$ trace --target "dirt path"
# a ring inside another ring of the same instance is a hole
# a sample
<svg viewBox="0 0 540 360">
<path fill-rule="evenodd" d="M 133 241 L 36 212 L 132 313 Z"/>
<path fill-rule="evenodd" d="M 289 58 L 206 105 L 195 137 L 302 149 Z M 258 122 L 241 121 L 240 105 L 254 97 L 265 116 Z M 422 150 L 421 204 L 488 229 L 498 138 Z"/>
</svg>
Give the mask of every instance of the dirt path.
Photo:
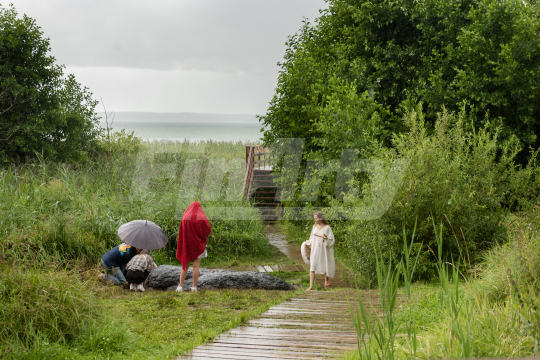
<svg viewBox="0 0 540 360">
<path fill-rule="evenodd" d="M 322 359 L 339 357 L 342 352 L 357 349 L 357 339 L 350 313 L 349 300 L 354 312 L 358 302 L 358 292 L 347 283 L 342 275 L 347 271 L 341 264 L 336 263 L 336 278 L 331 279 L 331 291 L 305 291 L 271 308 L 259 317 L 225 333 L 211 343 L 202 345 L 178 359 L 200 360 L 205 359 L 254 359 L 267 360 L 272 358 L 281 359 Z M 289 244 L 285 237 L 275 231 L 269 231 L 267 235 L 271 244 L 275 246 L 296 263 L 305 265 L 302 259 L 299 245 Z M 363 301 L 374 304 L 378 303 L 375 292 L 362 290 L 361 294 Z M 324 276 L 317 276 L 316 281 L 324 287 Z M 371 312 L 377 312 L 377 306 L 371 306 Z"/>
</svg>

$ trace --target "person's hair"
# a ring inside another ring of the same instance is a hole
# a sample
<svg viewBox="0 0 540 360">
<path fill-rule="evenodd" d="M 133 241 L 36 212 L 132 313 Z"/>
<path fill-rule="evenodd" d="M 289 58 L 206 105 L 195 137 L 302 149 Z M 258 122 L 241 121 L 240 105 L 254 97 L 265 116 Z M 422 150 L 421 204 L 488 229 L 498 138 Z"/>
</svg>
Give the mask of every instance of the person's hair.
<svg viewBox="0 0 540 360">
<path fill-rule="evenodd" d="M 141 250 L 140 254 L 143 255 L 150 255 L 150 251 L 146 249 L 142 249 L 144 250 Z"/>
<path fill-rule="evenodd" d="M 317 216 L 317 218 L 321 220 L 321 224 L 322 223 L 325 225 L 329 225 L 328 221 L 325 218 L 322 212 L 320 211 L 318 211 L 313 214 L 316 216 Z"/>
</svg>

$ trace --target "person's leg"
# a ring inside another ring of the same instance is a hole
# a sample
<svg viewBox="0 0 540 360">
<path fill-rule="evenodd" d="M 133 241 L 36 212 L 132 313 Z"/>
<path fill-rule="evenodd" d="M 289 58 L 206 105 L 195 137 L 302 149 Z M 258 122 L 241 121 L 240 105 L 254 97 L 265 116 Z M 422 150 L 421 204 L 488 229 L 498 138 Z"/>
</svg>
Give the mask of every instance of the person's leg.
<svg viewBox="0 0 540 360">
<path fill-rule="evenodd" d="M 183 284 L 187 275 L 187 270 L 183 270 L 183 268 L 181 271 L 179 284 L 177 290 L 177 291 L 181 291 L 180 288 L 183 288 Z M 189 268 L 189 264 L 188 263 L 187 268 Z"/>
<path fill-rule="evenodd" d="M 113 280 L 114 283 L 118 285 L 124 285 L 127 283 L 126 279 L 124 275 L 121 267 L 114 267 L 114 271 L 115 273 L 114 277 L 116 281 Z M 125 267 L 126 266 L 122 267 L 125 268 Z"/>
<path fill-rule="evenodd" d="M 329 281 L 329 279 L 326 273 L 325 274 L 325 289 L 326 289 L 330 286 Z"/>
<path fill-rule="evenodd" d="M 196 287 L 198 280 L 199 275 L 199 271 L 201 260 L 200 258 L 193 260 L 193 283 L 192 288 L 196 288 Z"/>
<path fill-rule="evenodd" d="M 141 271 L 137 271 L 136 274 L 136 280 L 137 278 L 136 285 L 137 283 L 136 289 L 140 291 L 145 291 L 143 284 L 149 274 L 148 271 L 143 272 Z"/>
<path fill-rule="evenodd" d="M 315 275 L 315 271 L 310 271 L 310 287 L 306 290 L 312 290 L 313 288 L 314 281 Z"/>
<path fill-rule="evenodd" d="M 122 285 L 126 284 L 126 280 L 120 268 L 116 267 L 108 267 L 110 268 L 106 268 L 107 275 L 106 273 L 105 279 L 106 281 L 111 282 L 116 285 Z"/>
<path fill-rule="evenodd" d="M 102 260 L 102 265 L 105 269 L 106 273 L 104 278 L 107 282 L 111 282 L 116 285 L 122 285 L 126 283 L 126 280 L 119 267 L 107 267 L 103 261 Z"/>
</svg>

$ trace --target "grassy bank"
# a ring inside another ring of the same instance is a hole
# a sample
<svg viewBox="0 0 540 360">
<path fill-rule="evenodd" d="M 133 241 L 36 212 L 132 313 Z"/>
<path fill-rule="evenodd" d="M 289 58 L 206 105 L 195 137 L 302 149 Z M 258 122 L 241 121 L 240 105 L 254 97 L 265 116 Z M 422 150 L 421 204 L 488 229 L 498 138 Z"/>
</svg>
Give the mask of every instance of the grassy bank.
<svg viewBox="0 0 540 360">
<path fill-rule="evenodd" d="M 163 358 L 176 355 L 263 311 L 269 306 L 292 294 L 283 292 L 263 291 L 219 291 L 180 294 L 156 292 L 136 294 L 102 285 L 95 280 L 100 270 L 99 260 L 104 253 L 121 242 L 116 233 L 121 224 L 136 219 L 148 219 L 159 225 L 170 238 L 167 248 L 152 252 L 156 263 L 180 265 L 175 257 L 177 231 L 182 214 L 192 201 L 199 200 L 209 215 L 212 231 L 207 244 L 209 257 L 202 260 L 202 266 L 237 265 L 284 262 L 289 261 L 269 244 L 258 211 L 240 197 L 243 184 L 242 167 L 245 155 L 245 146 L 241 143 L 142 143 L 135 138 L 119 135 L 111 144 L 111 152 L 82 165 L 54 163 L 45 159 L 0 170 L 0 312 L 2 316 L 0 342 L 3 358 L 39 359 L 44 358 Z"/>
<path fill-rule="evenodd" d="M 189 187 L 195 180 L 186 179 L 185 173 L 199 175 L 198 181 L 204 182 L 213 170 L 209 163 L 214 160 L 243 159 L 245 149 L 242 144 L 218 143 L 170 143 L 150 146 L 145 144 L 119 154 L 111 159 L 105 157 L 81 166 L 51 163 L 44 161 L 5 169 L 0 172 L 0 252 L 3 261 L 28 262 L 32 264 L 51 263 L 63 267 L 71 261 L 97 263 L 103 253 L 120 242 L 115 231 L 121 224 L 136 219 L 147 219 L 155 222 L 166 232 L 170 239 L 169 246 L 153 255 L 162 262 L 173 260 L 179 221 L 183 212 L 192 201 L 200 200 L 205 208 L 220 208 L 227 212 L 242 211 L 242 220 L 233 221 L 215 216 L 211 221 L 212 231 L 208 243 L 209 258 L 205 260 L 206 264 L 231 258 L 238 259 L 244 258 L 253 259 L 269 257 L 269 248 L 258 212 L 240 198 L 223 198 L 223 186 L 232 193 L 244 184 L 236 179 L 222 179 L 218 188 L 193 193 Z M 156 167 L 151 176 L 141 179 L 140 173 L 145 171 L 148 164 Z M 140 195 L 140 188 L 144 189 L 144 194 Z"/>
<path fill-rule="evenodd" d="M 393 266 L 380 265 L 378 280 L 380 293 L 384 295 L 381 305 L 384 310 L 380 317 L 376 318 L 360 313 L 354 317 L 357 322 L 361 346 L 360 351 L 347 354 L 344 359 L 382 358 L 387 359 L 471 358 L 496 357 L 504 358 L 537 356 L 540 339 L 540 288 L 539 284 L 540 240 L 537 214 L 531 214 L 525 218 L 514 218 L 509 227 L 510 242 L 496 247 L 483 254 L 483 260 L 478 266 L 465 267 L 466 272 L 459 271 L 457 264 L 440 258 L 436 266 L 439 275 L 429 284 L 417 283 L 411 284 L 410 280 L 413 258 Z M 396 291 L 409 293 L 409 303 L 401 307 L 392 307 Z M 445 243 L 439 232 L 434 235 L 441 246 Z"/>
<path fill-rule="evenodd" d="M 181 293 L 156 291 L 141 293 L 128 292 L 118 287 L 103 287 L 94 285 L 89 290 L 92 297 L 91 307 L 94 311 L 94 316 L 79 310 L 88 320 L 75 337 L 61 339 L 41 333 L 34 333 L 24 340 L 13 337 L 4 340 L 2 348 L 3 358 L 30 359 L 39 359 L 51 357 L 61 359 L 167 359 L 181 354 L 258 315 L 271 306 L 295 294 L 292 292 L 256 290 L 232 290 L 200 291 L 196 293 Z M 71 320 L 67 314 L 56 315 L 75 324 L 76 320 Z"/>
</svg>

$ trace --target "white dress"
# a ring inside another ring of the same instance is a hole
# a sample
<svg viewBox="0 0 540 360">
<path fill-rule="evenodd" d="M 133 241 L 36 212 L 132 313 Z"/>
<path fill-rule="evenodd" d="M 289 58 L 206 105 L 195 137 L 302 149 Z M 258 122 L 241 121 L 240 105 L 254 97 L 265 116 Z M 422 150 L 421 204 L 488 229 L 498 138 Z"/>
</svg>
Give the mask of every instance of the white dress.
<svg viewBox="0 0 540 360">
<path fill-rule="evenodd" d="M 325 274 L 329 277 L 335 277 L 334 244 L 334 236 L 330 226 L 327 225 L 321 229 L 314 226 L 310 236 L 311 247 L 310 260 L 310 271 L 315 271 L 316 274 Z M 321 238 L 324 233 L 327 237 L 327 239 Z"/>
</svg>

